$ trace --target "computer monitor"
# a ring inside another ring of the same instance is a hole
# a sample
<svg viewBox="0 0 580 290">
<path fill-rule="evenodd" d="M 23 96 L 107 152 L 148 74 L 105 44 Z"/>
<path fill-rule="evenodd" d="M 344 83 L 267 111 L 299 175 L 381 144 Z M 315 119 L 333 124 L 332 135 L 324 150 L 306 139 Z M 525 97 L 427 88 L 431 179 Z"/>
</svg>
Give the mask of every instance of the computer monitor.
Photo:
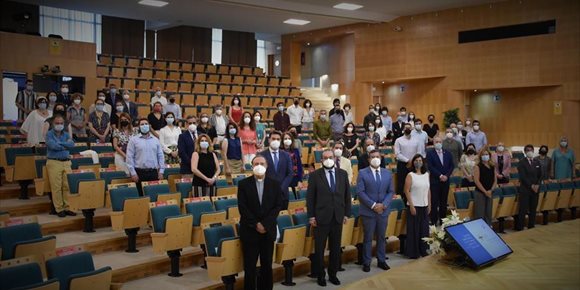
<svg viewBox="0 0 580 290">
<path fill-rule="evenodd" d="M 472 267 L 477 268 L 488 265 L 496 261 L 504 258 L 513 252 L 511 248 L 503 241 L 483 219 L 479 218 L 474 220 L 451 226 L 446 227 L 445 230 L 459 246 L 462 251 L 466 254 Z"/>
</svg>

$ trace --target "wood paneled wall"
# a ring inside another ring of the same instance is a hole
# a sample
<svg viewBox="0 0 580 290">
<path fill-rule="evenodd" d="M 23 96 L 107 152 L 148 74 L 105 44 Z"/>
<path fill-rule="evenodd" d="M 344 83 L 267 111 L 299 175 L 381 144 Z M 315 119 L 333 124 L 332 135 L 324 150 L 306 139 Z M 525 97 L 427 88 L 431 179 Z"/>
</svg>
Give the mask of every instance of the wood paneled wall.
<svg viewBox="0 0 580 290">
<path fill-rule="evenodd" d="M 128 19 L 102 15 L 102 39 L 101 50 L 103 54 L 107 54 L 131 56 L 135 56 L 139 57 L 143 56 L 144 46 L 144 40 L 145 22 L 141 20 Z"/>
<path fill-rule="evenodd" d="M 355 44 L 355 99 L 352 103 L 364 113 L 374 94 L 369 87 L 379 84 L 377 90 L 382 91 L 381 82 L 393 85 L 407 84 L 407 91 L 399 95 L 389 96 L 383 92 L 383 102 L 396 110 L 402 104 L 423 118 L 429 113 L 435 113 L 440 121 L 442 112 L 453 107 L 460 107 L 462 116 L 481 116 L 483 130 L 487 127 L 491 134 L 490 142 L 497 142 L 496 137 L 509 144 L 518 145 L 530 143 L 539 144 L 556 144 L 558 135 L 569 135 L 573 147 L 580 148 L 580 66 L 580 1 L 558 0 L 553 1 L 533 0 L 522 1 L 512 0 L 496 3 L 407 16 L 382 24 L 359 24 L 282 36 L 283 50 L 296 44 L 348 33 L 354 34 Z M 540 21 L 556 18 L 557 26 L 554 34 L 462 44 L 458 44 L 458 31 Z M 481 91 L 507 89 L 499 105 L 506 108 L 492 115 L 479 100 L 469 97 L 475 88 Z M 297 50 L 283 51 L 283 70 L 291 75 L 292 79 L 300 79 L 300 69 L 296 69 L 295 62 L 300 56 Z M 564 108 L 561 118 L 553 114 L 553 101 L 562 101 Z M 356 112 L 356 119 L 360 122 L 365 114 Z M 395 31 L 398 25 L 403 30 Z M 553 85 L 551 89 L 544 88 Z"/>
<path fill-rule="evenodd" d="M 31 79 L 33 73 L 39 73 L 42 65 L 46 64 L 50 66 L 59 65 L 63 75 L 80 76 L 84 76 L 86 80 L 85 85 L 86 96 L 84 102 L 87 108 L 95 100 L 98 87 L 96 75 L 96 45 L 92 43 L 63 40 L 20 34 L 0 32 L 0 71 L 26 72 Z M 58 42 L 60 49 L 50 49 L 52 42 Z M 2 103 L 0 100 L 0 118 L 2 118 L 3 112 Z M 0 92 L 2 90 L 0 82 Z"/>
<path fill-rule="evenodd" d="M 211 28 L 206 28 L 186 26 L 179 26 L 157 31 L 157 59 L 170 59 L 188 61 L 207 62 L 211 62 L 211 50 L 212 32 Z"/>
<path fill-rule="evenodd" d="M 257 50 L 257 44 L 254 33 L 246 32 L 223 30 L 222 33 L 222 64 L 248 65 L 252 66 L 256 66 Z"/>
<path fill-rule="evenodd" d="M 155 55 L 155 31 L 151 30 L 146 30 L 145 34 L 146 46 L 146 58 L 150 58 L 153 59 Z"/>
</svg>

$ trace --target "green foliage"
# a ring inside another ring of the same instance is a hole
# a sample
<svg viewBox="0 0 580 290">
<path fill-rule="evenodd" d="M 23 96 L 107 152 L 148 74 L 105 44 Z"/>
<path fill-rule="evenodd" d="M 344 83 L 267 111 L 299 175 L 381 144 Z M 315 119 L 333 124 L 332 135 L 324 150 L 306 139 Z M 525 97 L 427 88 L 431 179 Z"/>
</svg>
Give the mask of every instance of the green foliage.
<svg viewBox="0 0 580 290">
<path fill-rule="evenodd" d="M 459 108 L 455 108 L 444 112 L 444 124 L 445 128 L 448 128 L 451 123 L 457 123 L 455 122 L 459 121 Z"/>
</svg>

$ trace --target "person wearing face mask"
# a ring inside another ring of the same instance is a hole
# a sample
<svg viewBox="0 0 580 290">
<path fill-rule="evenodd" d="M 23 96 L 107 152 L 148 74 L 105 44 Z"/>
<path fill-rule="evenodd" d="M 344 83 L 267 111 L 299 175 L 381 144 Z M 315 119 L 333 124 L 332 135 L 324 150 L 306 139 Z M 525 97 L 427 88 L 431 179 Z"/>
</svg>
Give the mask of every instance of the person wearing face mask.
<svg viewBox="0 0 580 290">
<path fill-rule="evenodd" d="M 163 106 L 163 113 L 166 114 L 170 112 L 174 114 L 176 121 L 176 123 L 180 121 L 182 118 L 182 110 L 180 106 L 176 101 L 177 95 L 171 95 L 169 98 L 169 102 Z"/>
<path fill-rule="evenodd" d="M 473 132 L 473 130 L 471 118 L 466 118 L 465 123 L 464 129 L 467 133 L 472 132 Z"/>
<path fill-rule="evenodd" d="M 366 138 L 361 146 L 361 153 L 363 154 L 358 155 L 358 169 L 359 171 L 370 166 L 369 159 L 369 152 L 370 152 L 378 148 L 372 139 Z M 381 162 L 380 167 L 385 168 L 386 168 L 385 158 L 381 158 Z"/>
<path fill-rule="evenodd" d="M 228 111 L 228 115 L 229 119 L 236 123 L 238 123 L 242 122 L 242 115 L 244 111 L 241 99 L 237 95 L 233 97 Z"/>
<path fill-rule="evenodd" d="M 416 114 L 415 116 L 414 112 L 409 112 L 408 117 L 408 123 L 412 123 L 410 124 L 414 127 L 415 126 Z"/>
<path fill-rule="evenodd" d="M 227 125 L 229 122 L 229 117 L 223 112 L 223 108 L 221 104 L 219 104 L 214 107 L 214 114 L 210 117 L 209 124 L 216 130 L 217 138 L 213 143 L 218 144 L 225 138 L 228 133 L 227 130 Z"/>
<path fill-rule="evenodd" d="M 159 134 L 158 132 L 159 130 L 167 125 L 166 118 L 165 119 L 162 110 L 163 112 L 163 106 L 161 102 L 156 102 L 153 107 L 153 111 L 147 116 L 148 121 L 151 128 L 151 133 L 154 137 L 159 138 Z"/>
<path fill-rule="evenodd" d="M 42 131 L 42 135 L 45 136 L 49 130 L 53 129 L 53 122 L 55 117 L 58 116 L 65 118 L 64 125 L 64 130 L 69 133 L 69 136 L 72 136 L 72 130 L 70 124 L 66 119 L 66 109 L 65 105 L 60 103 L 56 103 L 54 106 L 52 113 L 52 117 L 46 119 L 43 125 Z"/>
<path fill-rule="evenodd" d="M 291 126 L 295 127 L 298 133 L 301 133 L 302 125 L 302 121 L 304 113 L 304 109 L 299 105 L 299 99 L 295 97 L 293 101 L 293 104 L 288 107 L 286 111 L 289 116 Z"/>
<path fill-rule="evenodd" d="M 33 91 L 33 82 L 31 79 L 27 79 L 25 88 L 23 90 L 19 91 L 17 95 L 15 100 L 15 104 L 18 109 L 18 120 L 25 120 L 26 118 L 35 108 L 37 96 L 36 92 Z"/>
<path fill-rule="evenodd" d="M 199 122 L 197 128 L 197 132 L 200 136 L 200 134 L 205 134 L 207 135 L 211 138 L 210 141 L 212 148 L 217 140 L 217 133 L 214 127 L 213 128 L 209 122 L 210 118 L 207 113 L 203 113 L 200 115 Z"/>
<path fill-rule="evenodd" d="M 323 148 L 327 146 L 332 136 L 332 131 L 330 122 L 328 121 L 328 117 L 325 109 L 319 112 L 319 120 L 314 123 L 313 137 L 318 143 L 319 147 Z"/>
<path fill-rule="evenodd" d="M 122 100 L 122 97 L 118 90 L 116 86 L 116 84 L 112 83 L 109 85 L 109 89 L 107 93 L 106 94 L 106 98 L 104 101 L 111 107 L 115 105 L 118 100 Z"/>
<path fill-rule="evenodd" d="M 389 115 L 388 112 L 388 108 L 385 106 L 384 105 L 381 109 L 381 116 L 380 114 L 382 124 L 386 131 L 388 136 L 391 138 L 392 138 L 392 134 L 393 128 L 392 129 L 393 123 L 392 119 Z"/>
<path fill-rule="evenodd" d="M 483 218 L 488 225 L 492 226 L 492 190 L 497 187 L 498 181 L 495 168 L 495 164 L 491 159 L 491 152 L 486 148 L 484 148 L 480 151 L 478 159 L 479 161 L 477 166 L 475 166 L 473 174 L 476 188 L 473 194 L 474 196 L 474 206 L 473 213 L 475 219 L 479 218 Z"/>
<path fill-rule="evenodd" d="M 526 213 L 528 216 L 528 230 L 535 227 L 536 214 L 538 203 L 540 185 L 542 181 L 541 176 L 541 165 L 538 161 L 533 159 L 534 155 L 534 149 L 533 145 L 529 144 L 524 147 L 525 158 L 518 162 L 518 173 L 519 177 L 518 198 L 519 210 L 516 222 L 515 230 L 519 231 L 523 231 Z"/>
<path fill-rule="evenodd" d="M 187 116 L 187 130 L 184 131 L 179 135 L 177 145 L 177 151 L 179 155 L 180 161 L 180 174 L 185 175 L 192 175 L 191 165 L 192 155 L 195 150 L 196 141 L 198 137 L 197 126 L 197 118 L 192 115 Z"/>
<path fill-rule="evenodd" d="M 552 152 L 552 176 L 557 180 L 574 178 L 576 177 L 576 173 L 574 169 L 575 163 L 576 162 L 575 157 L 574 151 L 568 147 L 568 138 L 564 136 L 560 139 L 559 148 Z"/>
<path fill-rule="evenodd" d="M 433 145 L 433 138 L 438 135 L 439 131 L 439 127 L 437 123 L 435 123 L 435 117 L 433 114 L 429 114 L 431 115 L 428 115 L 428 123 L 423 125 L 423 131 L 427 133 L 429 139 L 427 145 Z"/>
<path fill-rule="evenodd" d="M 349 183 L 353 184 L 352 183 L 353 179 L 353 174 L 352 165 L 350 159 L 344 157 L 343 155 L 344 149 L 344 145 L 341 140 L 339 140 L 334 143 L 333 150 L 335 157 L 335 165 L 338 169 L 342 169 L 346 171 L 347 173 Z"/>
<path fill-rule="evenodd" d="M 67 198 L 68 194 L 70 194 L 69 187 L 67 180 L 67 174 L 71 172 L 70 149 L 74 148 L 75 145 L 71 135 L 65 130 L 64 119 L 61 115 L 56 115 L 53 121 L 52 128 L 46 135 L 47 159 L 46 167 L 51 189 L 51 198 L 57 215 L 62 218 L 68 215 L 75 216 L 76 214 L 69 209 Z"/>
<path fill-rule="evenodd" d="M 363 126 L 365 126 L 365 128 L 368 123 L 373 123 L 375 119 L 378 114 L 376 114 L 374 109 L 374 105 L 370 104 L 368 108 L 368 114 L 366 115 L 365 116 L 363 120 Z"/>
<path fill-rule="evenodd" d="M 256 145 L 257 151 L 259 151 L 263 150 L 265 141 L 266 139 L 268 126 L 266 122 L 262 122 L 262 114 L 258 111 L 256 111 L 253 116 L 254 121 L 255 125 L 257 141 Z"/>
<path fill-rule="evenodd" d="M 132 120 L 128 113 L 121 113 L 118 119 L 118 122 L 115 129 L 113 130 L 112 139 L 113 147 L 115 151 L 114 159 L 116 168 L 123 171 L 125 171 L 128 177 L 130 173 L 126 163 L 127 146 L 131 137 L 138 135 L 138 130 L 132 126 Z"/>
<path fill-rule="evenodd" d="M 468 133 L 460 119 L 457 122 L 456 128 L 457 126 L 457 135 L 461 140 L 463 147 L 465 148 L 467 144 L 465 141 L 467 134 Z"/>
<path fill-rule="evenodd" d="M 380 140 L 378 144 L 380 146 L 386 146 L 387 144 L 387 140 L 388 132 L 386 128 L 383 125 L 381 116 L 377 116 L 375 120 L 375 131 L 379 136 L 379 140 Z"/>
<path fill-rule="evenodd" d="M 422 120 L 420 119 L 415 119 L 414 125 L 414 130 L 412 130 L 411 135 L 412 138 L 417 140 L 418 143 L 420 147 L 419 150 L 422 156 L 426 158 L 426 147 L 429 140 L 429 138 L 426 132 L 422 130 L 423 126 L 422 125 Z"/>
<path fill-rule="evenodd" d="M 119 119 L 122 113 L 126 112 L 126 107 L 124 106 L 124 102 L 121 100 L 117 100 L 113 109 L 113 113 L 110 116 L 110 118 L 111 128 L 114 129 L 118 128 Z"/>
<path fill-rule="evenodd" d="M 328 112 L 329 116 L 329 118 L 336 113 L 341 113 L 344 119 L 344 113 L 342 111 L 338 112 L 337 111 L 337 110 L 341 110 L 340 104 L 340 100 L 337 98 L 336 97 L 333 101 L 333 108 Z"/>
<path fill-rule="evenodd" d="M 251 164 L 251 160 L 256 156 L 257 148 L 257 137 L 255 120 L 252 117 L 251 113 L 245 111 L 238 125 L 240 129 L 238 134 L 242 142 L 242 150 L 243 160 L 244 164 Z"/>
<path fill-rule="evenodd" d="M 355 130 L 355 126 L 353 122 L 350 122 L 345 125 L 344 129 L 344 133 L 342 137 L 342 139 L 344 142 L 346 151 L 345 151 L 343 156 L 349 158 L 352 156 L 357 156 L 358 158 L 359 153 L 358 149 L 361 141 L 359 137 L 356 133 Z"/>
<path fill-rule="evenodd" d="M 305 130 L 312 130 L 313 128 L 314 121 L 315 115 L 315 110 L 312 106 L 312 104 L 310 100 L 306 99 L 303 104 L 304 108 L 303 107 L 302 124 L 302 129 Z"/>
<path fill-rule="evenodd" d="M 461 143 L 462 145 L 462 151 L 463 149 L 464 144 L 463 144 L 465 136 L 463 135 L 462 134 L 462 130 L 460 130 L 459 131 L 458 126 L 456 123 L 452 122 L 451 124 L 450 122 L 449 129 L 450 129 L 454 139 Z"/>
<path fill-rule="evenodd" d="M 447 205 L 450 183 L 450 178 L 454 169 L 454 164 L 452 154 L 444 149 L 443 148 L 443 140 L 437 136 L 433 139 L 434 145 L 434 149 L 428 150 L 426 159 L 430 174 L 430 179 L 431 201 L 432 210 L 430 214 L 430 220 L 432 225 L 436 225 L 441 223 L 441 219 L 447 217 Z"/>
<path fill-rule="evenodd" d="M 486 134 L 480 130 L 480 124 L 478 120 L 474 120 L 473 123 L 473 131 L 468 133 L 467 134 L 466 139 L 466 143 L 470 144 L 474 144 L 475 146 L 476 151 L 478 151 L 487 146 L 487 141 Z"/>
<path fill-rule="evenodd" d="M 280 102 L 278 103 L 277 104 L 278 112 L 274 115 L 273 119 L 274 123 L 274 130 L 285 132 L 290 125 L 290 118 L 288 114 L 285 111 L 284 103 Z"/>
<path fill-rule="evenodd" d="M 266 175 L 267 176 L 277 181 L 280 185 L 283 195 L 282 199 L 283 203 L 282 209 L 284 210 L 288 208 L 289 194 L 288 188 L 293 179 L 294 173 L 292 170 L 292 161 L 288 153 L 280 149 L 282 138 L 282 133 L 278 131 L 271 131 L 269 139 L 269 148 L 260 152 L 260 155 L 264 157 L 268 163 Z"/>
<path fill-rule="evenodd" d="M 177 125 L 177 121 L 174 114 L 171 111 L 165 114 L 166 127 L 165 126 L 159 130 L 159 140 L 162 146 L 163 151 L 165 155 L 165 164 L 180 164 L 180 161 L 178 149 L 178 139 L 182 132 L 180 127 Z"/>
<path fill-rule="evenodd" d="M 451 128 L 447 128 L 446 131 L 445 139 L 443 140 L 442 145 L 443 150 L 450 152 L 452 156 L 453 160 L 453 165 L 456 169 L 459 165 L 460 158 L 463 152 L 462 146 L 461 142 L 456 139 L 453 132 Z"/>
<path fill-rule="evenodd" d="M 405 110 L 405 115 L 403 115 L 400 111 L 398 114 L 396 122 L 392 124 L 392 139 L 395 140 L 403 136 L 404 134 L 404 129 L 406 122 L 408 118 Z M 405 107 L 401 108 L 402 109 Z"/>
<path fill-rule="evenodd" d="M 114 107 L 111 105 L 105 102 L 106 99 L 105 93 L 103 92 L 98 92 L 96 101 L 97 100 L 101 100 L 106 103 L 104 105 L 104 112 L 106 112 L 110 116 L 116 111 Z M 96 111 L 96 106 L 93 102 L 93 104 L 91 104 L 88 111 L 89 113 L 89 115 L 94 112 Z"/>
<path fill-rule="evenodd" d="M 37 109 L 31 111 L 28 115 L 20 128 L 21 133 L 26 136 L 27 142 L 30 146 L 35 146 L 45 141 L 45 135 L 43 135 L 43 127 L 44 123 L 48 118 L 52 116 L 52 113 L 47 109 L 48 105 L 48 101 L 45 97 L 41 96 L 36 101 L 36 105 Z"/>
<path fill-rule="evenodd" d="M 298 134 L 296 128 L 294 127 L 289 127 L 288 132 L 293 138 L 293 140 L 292 147 L 299 150 L 299 152 L 302 152 L 302 141 L 298 138 Z"/>
<path fill-rule="evenodd" d="M 194 197 L 207 196 L 215 196 L 215 185 L 220 172 L 220 168 L 219 161 L 216 154 L 213 151 L 213 146 L 211 146 L 211 138 L 205 134 L 199 134 L 195 146 L 195 150 L 192 154 L 190 162 L 190 167 L 193 174 L 192 187 L 192 193 Z"/>
<path fill-rule="evenodd" d="M 356 184 L 356 190 L 360 206 L 359 213 L 362 219 L 364 232 L 363 253 L 363 259 L 362 263 L 364 272 L 369 272 L 372 258 L 372 244 L 373 236 L 376 236 L 377 262 L 377 266 L 385 271 L 390 269 L 386 262 L 386 241 L 385 236 L 389 212 L 388 208 L 394 195 L 394 182 L 391 175 L 390 170 L 380 167 L 381 161 L 381 156 L 379 150 L 371 150 L 368 155 L 368 160 L 370 166 L 359 171 Z"/>
<path fill-rule="evenodd" d="M 294 147 L 293 144 L 295 140 L 292 134 L 288 133 L 283 133 L 283 141 L 281 145 L 281 149 L 289 155 L 292 162 L 292 166 L 293 176 L 292 180 L 289 185 L 292 190 L 295 199 L 299 199 L 296 188 L 302 180 L 303 174 L 303 168 L 301 158 L 300 150 Z"/>
<path fill-rule="evenodd" d="M 380 115 L 381 109 L 381 105 L 380 103 L 376 103 L 374 107 L 375 115 Z"/>
<path fill-rule="evenodd" d="M 307 194 L 307 203 L 309 222 L 314 229 L 315 251 L 313 262 L 314 268 L 313 272 L 318 276 L 317 282 L 319 286 L 326 286 L 326 274 L 324 268 L 324 253 L 328 239 L 329 256 L 328 269 L 329 281 L 336 286 L 341 284 L 337 276 L 340 265 L 341 251 L 341 242 L 342 228 L 351 214 L 351 204 L 350 185 L 346 171 L 336 168 L 335 163 L 335 155 L 332 150 L 327 149 L 322 152 L 322 167 L 309 174 Z"/>
<path fill-rule="evenodd" d="M 58 95 L 57 96 L 57 102 L 59 103 L 63 103 L 65 104 L 67 108 L 72 105 L 72 104 L 74 101 L 74 95 L 72 98 L 71 95 L 70 90 L 68 84 L 63 83 L 60 87 L 60 91 Z"/>
<path fill-rule="evenodd" d="M 374 120 L 373 122 L 367 123 L 365 126 L 366 131 L 365 134 L 365 139 L 369 139 L 373 140 L 373 142 L 376 148 L 378 148 L 381 142 L 381 137 L 379 133 L 377 133 L 377 126 Z M 378 118 L 378 115 L 377 117 L 374 118 Z"/>
<path fill-rule="evenodd" d="M 404 250 L 405 255 L 411 259 L 427 256 L 427 243 L 422 239 L 429 236 L 429 215 L 432 207 L 431 202 L 430 179 L 425 160 L 420 154 L 415 154 L 411 160 L 413 170 L 408 173 L 405 179 L 405 190 L 406 202 L 409 209 L 407 213 L 407 233 Z"/>
<path fill-rule="evenodd" d="M 123 94 L 122 96 L 125 108 L 125 112 L 128 112 L 132 119 L 133 120 L 137 120 L 138 118 L 138 110 L 137 105 L 135 102 L 131 101 L 131 97 L 130 93 L 132 93 L 128 90 L 123 90 Z"/>
<path fill-rule="evenodd" d="M 57 96 L 56 92 L 50 92 L 46 97 L 48 101 L 48 109 L 49 111 L 53 111 L 55 106 L 57 103 Z"/>
<path fill-rule="evenodd" d="M 229 175 L 241 173 L 243 169 L 242 154 L 242 145 L 241 140 L 238 134 L 238 128 L 236 123 L 230 122 L 227 127 L 228 135 L 221 143 L 222 156 L 225 156 L 224 161 L 224 169 L 225 173 Z"/>
<path fill-rule="evenodd" d="M 150 104 L 152 107 L 158 102 L 160 102 L 162 106 L 162 107 L 166 105 L 168 101 L 164 94 L 163 93 L 160 87 L 157 87 L 155 92 L 152 98 L 151 99 Z"/>
<path fill-rule="evenodd" d="M 282 196 L 283 194 L 278 181 L 267 176 L 266 173 L 268 164 L 263 156 L 258 155 L 252 161 L 253 175 L 238 182 L 238 191 L 237 195 L 240 218 L 239 234 L 242 248 L 244 267 L 244 289 L 273 289 L 272 260 L 275 240 L 277 236 L 277 218 L 282 208 Z M 256 267 L 258 258 L 260 259 L 260 271 L 258 276 Z"/>
<path fill-rule="evenodd" d="M 346 103 L 343 107 L 344 116 L 345 118 L 344 122 L 344 126 L 349 123 L 354 122 L 354 117 L 352 111 L 351 105 L 348 103 Z"/>
<path fill-rule="evenodd" d="M 95 102 L 95 106 L 96 110 L 89 115 L 89 121 L 88 126 L 91 134 L 89 137 L 90 142 L 103 143 L 110 142 L 110 136 L 109 134 L 111 129 L 110 120 L 110 116 L 105 111 L 104 107 L 105 103 L 103 100 L 97 99 Z"/>
<path fill-rule="evenodd" d="M 152 135 L 150 124 L 146 118 L 141 118 L 138 123 L 140 135 L 131 137 L 127 146 L 126 159 L 126 163 L 130 173 L 132 181 L 136 183 L 140 196 L 143 196 L 142 186 L 141 182 L 148 181 L 162 180 L 165 169 L 165 166 L 163 150 L 159 140 Z"/>
<path fill-rule="evenodd" d="M 85 110 L 81 105 L 84 98 L 81 94 L 75 94 L 72 98 L 72 105 L 68 106 L 67 111 L 67 119 L 72 127 L 73 137 L 75 140 L 80 141 L 79 138 L 87 138 L 85 125 L 88 120 L 88 115 Z"/>
<path fill-rule="evenodd" d="M 552 162 L 551 158 L 548 155 L 549 149 L 546 145 L 542 145 L 539 150 L 539 155 L 533 158 L 536 160 L 540 163 L 541 167 L 542 176 L 541 179 L 543 181 L 549 180 L 551 178 L 551 174 L 552 170 L 551 171 Z"/>
<path fill-rule="evenodd" d="M 333 138 L 334 141 L 340 140 L 344 131 L 344 115 L 341 110 L 339 105 L 338 107 L 334 109 L 334 114 L 330 115 L 329 120 Z"/>
<path fill-rule="evenodd" d="M 477 152 L 474 144 L 468 144 L 466 148 L 465 152 L 461 157 L 459 167 L 461 169 L 463 177 L 461 184 L 461 187 L 471 187 L 475 186 L 473 176 L 473 172 L 474 168 L 477 164 Z"/>
<path fill-rule="evenodd" d="M 420 145 L 416 139 L 411 137 L 411 124 L 406 123 L 404 129 L 404 136 L 401 137 L 395 140 L 394 148 L 394 152 L 397 160 L 397 188 L 396 190 L 397 194 L 401 195 L 406 204 L 406 196 L 404 192 L 405 179 L 412 165 L 409 163 L 415 154 L 420 154 Z"/>
<path fill-rule="evenodd" d="M 505 147 L 503 142 L 498 142 L 495 152 L 491 155 L 491 159 L 495 167 L 495 172 L 497 179 L 497 184 L 502 184 L 509 183 L 511 164 L 511 153 Z"/>
</svg>

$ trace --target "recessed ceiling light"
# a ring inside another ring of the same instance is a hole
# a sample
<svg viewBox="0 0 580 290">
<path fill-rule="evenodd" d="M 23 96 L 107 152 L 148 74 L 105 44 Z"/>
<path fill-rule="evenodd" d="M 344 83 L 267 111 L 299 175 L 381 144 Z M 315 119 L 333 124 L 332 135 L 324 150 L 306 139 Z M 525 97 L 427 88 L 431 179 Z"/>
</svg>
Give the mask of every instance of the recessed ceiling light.
<svg viewBox="0 0 580 290">
<path fill-rule="evenodd" d="M 359 9 L 363 7 L 364 6 L 356 4 L 348 3 L 339 3 L 341 4 L 334 5 L 333 8 L 345 10 L 349 10 L 351 11 Z"/>
<path fill-rule="evenodd" d="M 305 25 L 310 23 L 310 21 L 306 20 L 299 19 L 295 19 L 291 18 L 284 21 L 284 23 L 292 25 Z"/>
<path fill-rule="evenodd" d="M 307 44 L 307 46 L 310 46 L 311 45 L 309 41 Z"/>
<path fill-rule="evenodd" d="M 161 7 L 165 6 L 170 3 L 169 2 L 156 0 L 142 0 L 138 2 L 138 4 L 150 6 L 157 7 Z"/>
</svg>

